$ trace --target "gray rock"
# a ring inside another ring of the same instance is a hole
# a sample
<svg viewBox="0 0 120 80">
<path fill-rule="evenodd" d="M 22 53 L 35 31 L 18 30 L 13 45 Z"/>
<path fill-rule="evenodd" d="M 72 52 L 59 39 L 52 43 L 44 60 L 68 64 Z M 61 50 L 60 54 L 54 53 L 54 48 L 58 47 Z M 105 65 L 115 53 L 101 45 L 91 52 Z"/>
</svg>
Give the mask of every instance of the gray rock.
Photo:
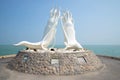
<svg viewBox="0 0 120 80">
<path fill-rule="evenodd" d="M 8 68 L 13 69 L 15 69 L 17 71 L 26 73 L 35 74 L 52 75 L 66 75 L 81 74 L 87 72 L 99 70 L 103 67 L 103 65 L 96 55 L 91 51 L 86 50 L 84 51 L 61 51 L 63 50 L 49 51 L 50 50 L 46 51 L 42 50 L 38 52 L 30 52 L 23 50 L 25 51 L 19 51 L 19 52 L 16 57 L 13 57 L 15 58 L 11 60 L 8 64 Z M 59 61 L 55 63 L 57 64 L 51 64 L 52 59 L 56 59 Z"/>
</svg>

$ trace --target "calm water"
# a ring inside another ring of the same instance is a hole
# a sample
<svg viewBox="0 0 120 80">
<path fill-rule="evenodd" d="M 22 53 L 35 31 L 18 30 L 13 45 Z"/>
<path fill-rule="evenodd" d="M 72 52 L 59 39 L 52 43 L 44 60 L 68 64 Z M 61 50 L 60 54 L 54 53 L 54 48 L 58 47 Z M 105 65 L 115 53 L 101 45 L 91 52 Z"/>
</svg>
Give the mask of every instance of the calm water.
<svg viewBox="0 0 120 80">
<path fill-rule="evenodd" d="M 98 54 L 112 56 L 120 57 L 120 45 L 83 45 L 84 48 L 91 50 L 96 54 Z M 22 46 L 16 47 L 12 45 L 0 45 L 0 56 L 3 55 L 13 54 L 17 54 L 18 51 L 23 49 L 26 48 Z M 60 46 L 60 48 L 65 46 L 60 45 L 55 47 L 59 48 Z"/>
</svg>

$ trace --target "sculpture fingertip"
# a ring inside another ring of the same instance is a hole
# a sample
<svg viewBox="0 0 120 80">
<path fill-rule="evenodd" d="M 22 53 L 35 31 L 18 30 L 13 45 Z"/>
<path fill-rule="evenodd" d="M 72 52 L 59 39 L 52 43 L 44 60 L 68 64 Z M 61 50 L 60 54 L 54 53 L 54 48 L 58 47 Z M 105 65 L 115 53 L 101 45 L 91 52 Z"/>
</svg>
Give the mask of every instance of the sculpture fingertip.
<svg viewBox="0 0 120 80">
<path fill-rule="evenodd" d="M 14 46 L 18 46 L 18 44 L 13 44 Z"/>
<path fill-rule="evenodd" d="M 54 8 L 53 8 L 49 11 L 52 12 L 53 12 Z"/>
</svg>

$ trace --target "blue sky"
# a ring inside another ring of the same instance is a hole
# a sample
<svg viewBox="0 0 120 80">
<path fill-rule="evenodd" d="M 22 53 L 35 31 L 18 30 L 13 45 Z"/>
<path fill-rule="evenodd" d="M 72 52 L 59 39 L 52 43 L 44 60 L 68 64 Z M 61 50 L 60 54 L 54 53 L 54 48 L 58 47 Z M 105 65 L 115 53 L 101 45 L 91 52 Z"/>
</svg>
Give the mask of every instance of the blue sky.
<svg viewBox="0 0 120 80">
<path fill-rule="evenodd" d="M 76 37 L 80 44 L 103 44 L 107 45 L 105 44 L 113 45 L 111 44 L 117 45 L 115 44 L 120 44 L 120 0 L 0 0 L 0 44 L 13 44 L 18 42 L 24 40 L 32 42 L 37 42 L 42 40 L 42 38 L 43 32 L 49 18 L 49 15 L 50 9 L 55 7 L 60 8 L 61 11 L 68 10 L 69 10 L 72 12 L 74 20 L 76 33 Z M 63 36 L 63 32 L 61 26 L 60 22 L 57 28 L 56 40 L 56 44 L 63 44 L 64 41 Z"/>
</svg>

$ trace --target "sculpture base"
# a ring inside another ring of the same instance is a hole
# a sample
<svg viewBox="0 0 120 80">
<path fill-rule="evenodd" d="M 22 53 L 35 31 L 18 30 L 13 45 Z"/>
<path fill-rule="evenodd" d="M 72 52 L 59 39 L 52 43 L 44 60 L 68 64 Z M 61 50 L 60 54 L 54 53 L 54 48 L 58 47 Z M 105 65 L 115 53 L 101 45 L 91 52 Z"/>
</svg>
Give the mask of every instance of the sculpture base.
<svg viewBox="0 0 120 80">
<path fill-rule="evenodd" d="M 27 73 L 36 74 L 53 75 L 70 75 L 79 74 L 87 72 L 99 70 L 104 66 L 98 58 L 93 52 L 88 50 L 82 51 L 78 51 L 62 50 L 59 49 L 54 51 L 47 50 L 33 51 L 24 50 L 19 52 L 14 59 L 9 62 L 8 64 L 8 68 L 18 70 L 16 71 Z"/>
</svg>

